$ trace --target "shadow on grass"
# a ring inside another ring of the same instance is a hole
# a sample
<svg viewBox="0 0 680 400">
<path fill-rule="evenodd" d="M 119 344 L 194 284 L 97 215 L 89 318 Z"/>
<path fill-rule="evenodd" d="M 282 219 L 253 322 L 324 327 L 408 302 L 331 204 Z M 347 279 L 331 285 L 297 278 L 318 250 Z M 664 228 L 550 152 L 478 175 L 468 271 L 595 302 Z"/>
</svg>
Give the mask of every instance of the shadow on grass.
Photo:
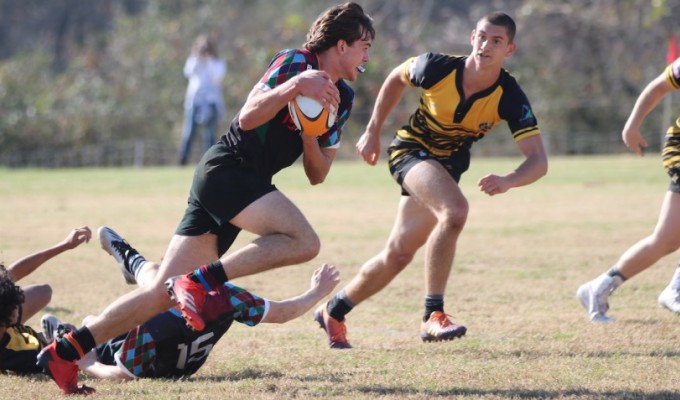
<svg viewBox="0 0 680 400">
<path fill-rule="evenodd" d="M 74 312 L 70 309 L 66 308 L 57 306 L 48 306 L 41 310 L 42 314 L 47 313 L 55 314 L 59 313 L 66 314 L 70 314 Z"/>
<path fill-rule="evenodd" d="M 276 371 L 267 371 L 250 368 L 248 368 L 234 372 L 230 372 L 224 375 L 214 376 L 193 376 L 189 379 L 193 381 L 216 382 L 235 382 L 245 380 L 268 379 L 279 379 L 284 377 L 284 374 Z"/>
<path fill-rule="evenodd" d="M 679 399 L 679 393 L 671 391 L 659 391 L 650 393 L 635 391 L 607 391 L 599 392 L 586 389 L 560 390 L 562 391 L 515 389 L 485 389 L 463 388 L 454 388 L 446 390 L 433 391 L 427 390 L 420 390 L 398 387 L 371 386 L 373 387 L 363 387 L 356 389 L 363 394 L 380 396 L 399 395 L 420 395 L 429 398 L 456 396 L 468 397 L 471 396 L 492 396 L 504 398 L 521 399 L 544 399 L 567 398 L 597 398 L 636 399 L 656 400 L 675 399 Z"/>
</svg>

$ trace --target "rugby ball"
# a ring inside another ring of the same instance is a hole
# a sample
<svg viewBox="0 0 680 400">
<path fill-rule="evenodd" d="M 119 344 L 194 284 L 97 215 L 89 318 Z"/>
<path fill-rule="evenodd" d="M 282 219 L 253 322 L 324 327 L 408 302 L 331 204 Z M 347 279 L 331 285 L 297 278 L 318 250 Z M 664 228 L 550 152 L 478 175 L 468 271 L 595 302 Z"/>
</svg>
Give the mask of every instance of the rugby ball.
<svg viewBox="0 0 680 400">
<path fill-rule="evenodd" d="M 306 96 L 299 95 L 288 103 L 289 112 L 298 130 L 308 136 L 317 137 L 325 133 L 334 125 L 336 117 L 335 113 L 330 111 L 322 106 L 318 101 Z"/>
</svg>

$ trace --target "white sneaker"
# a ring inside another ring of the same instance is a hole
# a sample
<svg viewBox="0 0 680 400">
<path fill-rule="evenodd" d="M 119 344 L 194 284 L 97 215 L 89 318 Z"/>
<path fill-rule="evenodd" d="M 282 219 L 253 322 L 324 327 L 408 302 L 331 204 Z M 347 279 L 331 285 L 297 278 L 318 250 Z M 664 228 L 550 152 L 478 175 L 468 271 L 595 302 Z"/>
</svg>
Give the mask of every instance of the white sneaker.
<svg viewBox="0 0 680 400">
<path fill-rule="evenodd" d="M 134 274 L 129 270 L 127 261 L 132 254 L 137 254 L 137 251 L 129 245 L 127 241 L 112 229 L 102 225 L 98 230 L 98 235 L 102 249 L 115 258 L 125 279 L 128 284 L 137 284 Z"/>
<path fill-rule="evenodd" d="M 54 341 L 56 336 L 57 338 L 59 326 L 63 324 L 58 318 L 50 314 L 44 314 L 41 319 L 41 323 L 43 335 L 49 344 Z"/>
<path fill-rule="evenodd" d="M 592 322 L 605 323 L 613 322 L 614 319 L 605 315 L 609 308 L 608 297 L 624 281 L 618 276 L 611 277 L 605 273 L 597 278 L 580 286 L 577 291 L 577 296 L 588 313 L 589 317 Z"/>
<path fill-rule="evenodd" d="M 668 285 L 661 293 L 658 298 L 659 305 L 675 313 L 680 314 L 680 292 Z"/>
</svg>

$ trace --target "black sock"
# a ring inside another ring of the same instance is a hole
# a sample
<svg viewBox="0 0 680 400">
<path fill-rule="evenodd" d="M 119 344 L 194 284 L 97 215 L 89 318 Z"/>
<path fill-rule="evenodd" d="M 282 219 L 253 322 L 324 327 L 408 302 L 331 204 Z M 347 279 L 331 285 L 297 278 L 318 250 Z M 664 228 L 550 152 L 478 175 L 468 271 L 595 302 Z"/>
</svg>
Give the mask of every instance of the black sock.
<svg viewBox="0 0 680 400">
<path fill-rule="evenodd" d="M 83 327 L 77 330 L 67 333 L 64 337 L 58 340 L 56 346 L 56 352 L 58 356 L 67 361 L 74 361 L 80 359 L 91 350 L 97 346 L 94 338 L 87 327 Z"/>
<path fill-rule="evenodd" d="M 423 322 L 426 322 L 429 318 L 432 312 L 437 311 L 444 312 L 444 295 L 425 295 L 425 310 L 423 318 Z"/>
<path fill-rule="evenodd" d="M 200 283 L 213 290 L 222 285 L 223 283 L 228 282 L 228 277 L 224 269 L 220 260 L 218 260 L 210 264 L 204 265 L 195 270 L 188 275 L 189 279 L 197 283 Z"/>
<path fill-rule="evenodd" d="M 341 290 L 328 302 L 327 309 L 328 312 L 331 317 L 338 321 L 342 321 L 345 319 L 345 315 L 349 313 L 353 309 L 354 305 L 349 300 L 344 290 Z"/>
<path fill-rule="evenodd" d="M 614 265 L 616 266 L 612 266 L 607 272 L 608 275 L 612 277 L 619 276 L 624 282 L 627 278 L 624 276 L 623 276 L 619 270 L 618 266 Z"/>
</svg>

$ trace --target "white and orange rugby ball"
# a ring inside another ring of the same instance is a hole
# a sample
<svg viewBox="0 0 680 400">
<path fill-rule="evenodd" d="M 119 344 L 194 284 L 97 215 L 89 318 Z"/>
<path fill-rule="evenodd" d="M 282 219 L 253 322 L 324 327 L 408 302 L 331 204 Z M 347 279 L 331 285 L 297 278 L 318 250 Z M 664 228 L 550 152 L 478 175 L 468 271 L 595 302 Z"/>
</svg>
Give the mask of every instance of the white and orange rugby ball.
<svg viewBox="0 0 680 400">
<path fill-rule="evenodd" d="M 305 135 L 310 136 L 317 137 L 325 133 L 334 125 L 336 118 L 336 114 L 323 107 L 318 101 L 306 96 L 298 95 L 296 98 L 288 103 L 289 112 L 297 128 Z"/>
</svg>

